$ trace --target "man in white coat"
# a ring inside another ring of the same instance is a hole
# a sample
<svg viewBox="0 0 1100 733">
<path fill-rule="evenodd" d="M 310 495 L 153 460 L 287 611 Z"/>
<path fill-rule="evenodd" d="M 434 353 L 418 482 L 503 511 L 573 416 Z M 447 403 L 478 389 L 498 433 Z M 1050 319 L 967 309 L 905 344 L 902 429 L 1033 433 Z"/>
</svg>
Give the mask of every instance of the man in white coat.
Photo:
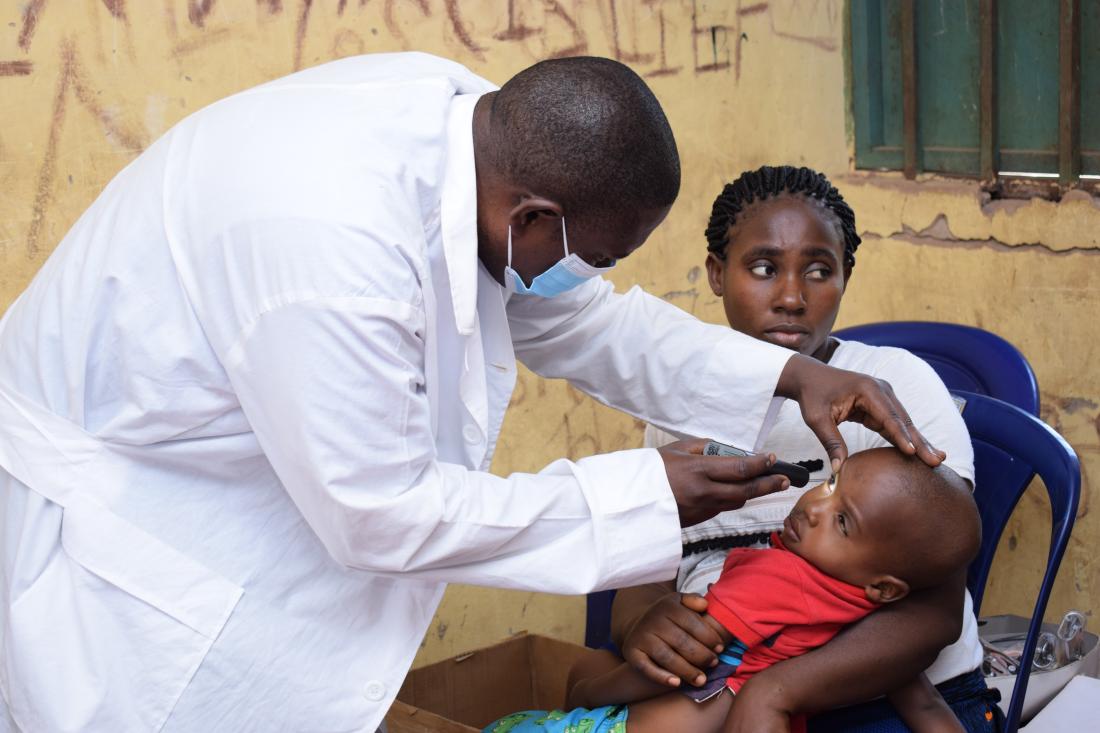
<svg viewBox="0 0 1100 733">
<path fill-rule="evenodd" d="M 624 66 L 600 58 L 544 62 L 520 74 L 499 91 L 457 64 L 416 53 L 352 58 L 299 73 L 223 100 L 184 120 L 124 169 L 84 214 L 0 323 L 1 729 L 32 731 L 374 731 L 403 680 L 447 581 L 573 594 L 673 577 L 680 557 L 680 528 L 787 484 L 765 473 L 768 459 L 703 458 L 698 441 L 553 463 L 538 474 L 497 477 L 486 472 L 515 380 L 516 358 L 544 376 L 563 377 L 602 401 L 679 434 L 698 434 L 698 425 L 729 425 L 721 440 L 751 446 L 774 395 L 796 399 L 835 460 L 845 457 L 836 422 L 858 419 L 933 464 L 942 459 L 911 426 L 886 386 L 696 320 L 638 289 L 620 295 L 596 274 L 640 245 L 665 216 L 679 189 L 679 162 L 668 122 L 646 85 Z"/>
</svg>

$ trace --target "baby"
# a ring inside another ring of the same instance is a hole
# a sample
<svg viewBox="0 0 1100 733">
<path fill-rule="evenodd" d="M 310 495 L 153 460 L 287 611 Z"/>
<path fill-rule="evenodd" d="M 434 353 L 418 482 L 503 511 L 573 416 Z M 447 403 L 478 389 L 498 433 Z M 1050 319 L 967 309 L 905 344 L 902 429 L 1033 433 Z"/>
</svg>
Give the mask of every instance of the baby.
<svg viewBox="0 0 1100 733">
<path fill-rule="evenodd" d="M 719 731 L 739 689 L 755 672 L 824 644 L 843 628 L 883 604 L 902 600 L 910 591 L 934 586 L 966 566 L 976 554 L 980 539 L 980 520 L 968 486 L 949 469 L 932 469 L 890 447 L 860 452 L 849 458 L 838 475 L 803 495 L 785 520 L 782 532 L 773 534 L 771 549 L 733 549 L 719 579 L 708 591 L 706 620 L 721 636 L 726 649 L 704 685 L 675 692 L 648 679 L 609 652 L 603 659 L 603 668 L 572 682 L 567 704 L 579 710 L 514 714 L 485 728 L 486 732 L 560 731 L 594 733 L 659 733 L 672 730 Z M 890 697 L 904 720 L 914 731 L 962 730 L 950 710 L 923 676 Z"/>
</svg>

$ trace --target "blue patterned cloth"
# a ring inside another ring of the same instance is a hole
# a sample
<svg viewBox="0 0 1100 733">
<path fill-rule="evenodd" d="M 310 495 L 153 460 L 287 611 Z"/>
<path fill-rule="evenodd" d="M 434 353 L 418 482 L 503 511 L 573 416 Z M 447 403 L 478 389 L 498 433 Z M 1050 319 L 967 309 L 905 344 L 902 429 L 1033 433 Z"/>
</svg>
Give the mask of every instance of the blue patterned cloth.
<svg viewBox="0 0 1100 733">
<path fill-rule="evenodd" d="M 593 709 L 578 708 L 570 711 L 528 711 L 511 714 L 491 723 L 483 729 L 483 733 L 625 733 L 628 710 L 625 705 L 601 707 Z"/>
</svg>

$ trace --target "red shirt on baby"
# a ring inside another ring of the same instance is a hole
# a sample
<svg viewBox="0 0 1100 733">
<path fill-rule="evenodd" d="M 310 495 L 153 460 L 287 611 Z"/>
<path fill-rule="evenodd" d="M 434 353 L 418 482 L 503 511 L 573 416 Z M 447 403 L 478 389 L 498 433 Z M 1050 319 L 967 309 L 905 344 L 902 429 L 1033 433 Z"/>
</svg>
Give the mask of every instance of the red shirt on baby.
<svg viewBox="0 0 1100 733">
<path fill-rule="evenodd" d="M 772 547 L 764 549 L 734 549 L 728 555 L 720 577 L 707 592 L 708 612 L 747 648 L 733 674 L 726 678 L 726 686 L 736 693 L 752 675 L 780 661 L 803 654 L 826 643 L 845 626 L 862 618 L 880 605 L 867 598 L 863 588 L 830 577 L 785 547 L 778 534 L 772 533 Z"/>
</svg>

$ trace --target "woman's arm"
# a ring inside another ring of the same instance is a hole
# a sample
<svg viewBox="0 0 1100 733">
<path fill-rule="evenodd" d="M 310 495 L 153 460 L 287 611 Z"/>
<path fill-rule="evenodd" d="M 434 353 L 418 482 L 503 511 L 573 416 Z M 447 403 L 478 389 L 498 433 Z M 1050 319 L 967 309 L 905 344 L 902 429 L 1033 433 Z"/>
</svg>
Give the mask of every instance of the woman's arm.
<svg viewBox="0 0 1100 733">
<path fill-rule="evenodd" d="M 772 730 L 785 730 L 789 714 L 820 711 L 853 704 L 884 695 L 905 685 L 929 666 L 943 648 L 957 639 L 961 631 L 966 571 L 961 572 L 939 587 L 911 594 L 907 599 L 880 609 L 843 631 L 827 644 L 802 656 L 784 661 L 757 674 L 743 687 L 731 712 L 726 732 Z"/>
<path fill-rule="evenodd" d="M 908 684 L 890 693 L 888 698 L 900 717 L 914 733 L 966 733 L 965 729 L 943 698 L 929 680 L 926 675 L 922 673 Z"/>
</svg>

